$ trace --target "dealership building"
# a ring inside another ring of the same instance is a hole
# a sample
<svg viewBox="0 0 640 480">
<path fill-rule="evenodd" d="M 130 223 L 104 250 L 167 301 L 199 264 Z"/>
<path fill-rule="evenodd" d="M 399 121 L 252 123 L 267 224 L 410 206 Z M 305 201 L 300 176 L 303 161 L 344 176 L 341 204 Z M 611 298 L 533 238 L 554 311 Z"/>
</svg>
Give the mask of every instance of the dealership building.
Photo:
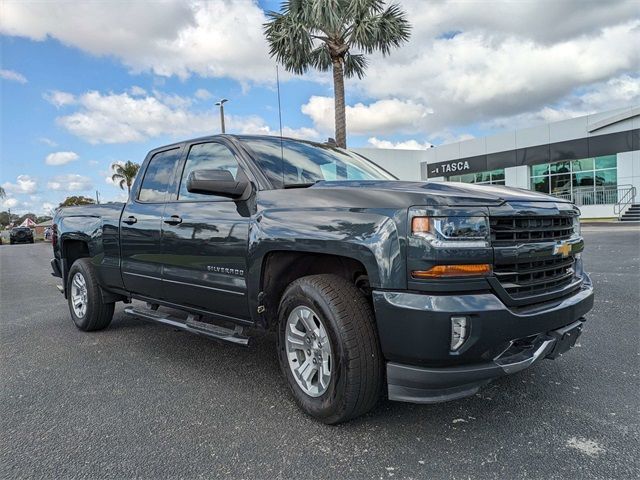
<svg viewBox="0 0 640 480">
<path fill-rule="evenodd" d="M 640 105 L 629 107 L 521 129 L 507 131 L 490 136 L 441 145 L 423 150 L 407 150 L 364 148 L 354 149 L 390 171 L 401 179 L 449 181 L 483 184 L 496 184 L 538 191 L 573 201 L 581 209 L 583 218 L 617 218 L 630 208 L 636 192 L 640 192 Z M 640 202 L 640 195 L 636 195 L 635 202 Z"/>
</svg>

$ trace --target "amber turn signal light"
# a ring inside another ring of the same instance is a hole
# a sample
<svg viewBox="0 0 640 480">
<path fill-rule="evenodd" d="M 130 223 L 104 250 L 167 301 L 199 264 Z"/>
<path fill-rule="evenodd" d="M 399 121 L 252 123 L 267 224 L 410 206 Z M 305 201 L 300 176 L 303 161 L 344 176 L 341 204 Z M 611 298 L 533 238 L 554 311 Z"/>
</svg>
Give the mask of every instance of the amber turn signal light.
<svg viewBox="0 0 640 480">
<path fill-rule="evenodd" d="M 420 279 L 424 279 L 448 277 L 454 277 L 477 276 L 486 275 L 491 273 L 491 266 L 488 264 L 469 264 L 467 265 L 437 265 L 425 271 L 412 271 L 411 274 L 413 278 Z"/>
<path fill-rule="evenodd" d="M 411 227 L 412 234 L 428 233 L 430 230 L 430 217 L 413 217 L 412 222 L 412 229 Z"/>
</svg>

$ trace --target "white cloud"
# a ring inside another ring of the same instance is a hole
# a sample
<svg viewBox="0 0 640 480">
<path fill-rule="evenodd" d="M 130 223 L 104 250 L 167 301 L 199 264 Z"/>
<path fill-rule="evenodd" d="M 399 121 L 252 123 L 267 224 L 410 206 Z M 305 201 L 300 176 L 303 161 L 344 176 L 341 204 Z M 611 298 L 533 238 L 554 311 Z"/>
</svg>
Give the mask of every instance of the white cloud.
<svg viewBox="0 0 640 480">
<path fill-rule="evenodd" d="M 37 181 L 29 175 L 18 175 L 15 183 L 6 182 L 1 185 L 7 193 L 22 194 L 31 194 L 37 192 Z"/>
<path fill-rule="evenodd" d="M 48 215 L 52 215 L 54 211 L 57 207 L 57 205 L 50 202 L 43 202 L 41 206 L 41 211 Z"/>
<path fill-rule="evenodd" d="M 143 96 L 147 94 L 147 92 L 144 88 L 137 86 L 133 85 L 129 90 L 130 95 L 135 96 Z"/>
<path fill-rule="evenodd" d="M 636 20 L 605 28 L 591 34 L 552 43 L 539 43 L 532 39 L 510 34 L 506 35 L 477 28 L 463 32 L 450 39 L 433 39 L 423 44 L 419 51 L 415 47 L 401 50 L 384 60 L 377 58 L 372 62 L 368 77 L 358 84 L 364 91 L 375 98 L 391 95 L 400 99 L 407 99 L 432 108 L 434 112 L 424 124 L 426 130 L 433 130 L 531 111 L 562 100 L 578 89 L 637 71 L 640 64 L 640 22 Z M 418 31 L 422 26 L 416 20 L 415 26 Z"/>
<path fill-rule="evenodd" d="M 230 115 L 226 117 L 226 125 L 228 128 L 228 132 L 232 132 L 249 135 L 267 135 L 280 136 L 279 128 L 273 128 L 266 123 L 265 120 L 258 116 L 236 116 Z M 311 140 L 319 140 L 321 136 L 315 129 L 306 127 L 295 128 L 283 126 L 282 134 L 286 137 L 297 138 Z"/>
<path fill-rule="evenodd" d="M 53 90 L 48 92 L 43 95 L 46 100 L 58 108 L 75 103 L 75 98 L 73 94 L 66 92 L 55 90 Z"/>
<path fill-rule="evenodd" d="M 429 108 L 410 100 L 387 99 L 374 102 L 368 105 L 358 103 L 352 106 L 346 105 L 346 113 L 348 133 L 353 134 L 384 134 L 402 132 L 413 132 L 418 131 L 426 118 L 431 112 Z M 307 103 L 301 107 L 302 112 L 310 117 L 317 128 L 324 132 L 331 132 L 334 128 L 334 99 L 329 97 L 312 96 Z"/>
<path fill-rule="evenodd" d="M 26 77 L 19 73 L 12 70 L 4 69 L 0 69 L 0 78 L 5 80 L 14 81 L 23 84 L 27 83 Z"/>
<path fill-rule="evenodd" d="M 38 139 L 39 142 L 49 146 L 52 147 L 56 147 L 57 145 L 58 144 L 54 141 L 50 139 L 45 137 L 42 137 Z"/>
<path fill-rule="evenodd" d="M 387 140 L 379 139 L 375 137 L 368 138 L 368 143 L 377 148 L 394 149 L 420 150 L 429 148 L 433 146 L 430 142 L 420 142 L 414 139 L 406 140 L 407 141 L 394 142 Z"/>
<path fill-rule="evenodd" d="M 307 127 L 293 128 L 285 126 L 284 125 L 282 133 L 284 137 L 288 137 L 306 140 L 311 140 L 318 141 L 322 139 L 326 141 L 326 138 L 322 138 L 322 135 L 316 130 L 312 128 Z M 279 131 L 274 129 L 268 132 L 269 135 L 274 135 L 279 136 Z"/>
<path fill-rule="evenodd" d="M 572 95 L 553 105 L 548 105 L 536 110 L 514 115 L 495 118 L 483 124 L 486 129 L 509 129 L 520 128 L 548 122 L 554 122 L 598 112 L 635 105 L 640 105 L 640 77 L 634 77 L 627 75 L 611 79 L 605 82 L 598 83 Z"/>
<path fill-rule="evenodd" d="M 77 174 L 66 174 L 52 177 L 47 184 L 47 187 L 52 190 L 70 192 L 80 192 L 92 189 L 91 179 L 87 177 Z"/>
<path fill-rule="evenodd" d="M 229 77 L 244 81 L 271 81 L 273 76 L 273 63 L 269 58 L 261 27 L 266 20 L 265 14 L 253 0 L 217 0 L 206 2 L 172 0 L 163 2 L 132 1 L 128 2 L 37 2 L 4 2 L 3 7 L 3 19 L 0 29 L 2 34 L 25 37 L 39 41 L 52 37 L 69 46 L 75 47 L 95 55 L 112 55 L 118 58 L 133 71 L 150 71 L 159 76 L 177 75 L 184 78 L 193 73 L 208 77 Z"/>
<path fill-rule="evenodd" d="M 189 101 L 179 101 L 177 96 L 166 96 L 165 102 L 155 96 L 133 97 L 126 93 L 117 94 L 111 93 L 105 94 L 95 91 L 91 91 L 78 97 L 79 110 L 71 114 L 56 118 L 57 123 L 70 132 L 94 144 L 103 143 L 123 143 L 143 140 L 160 135 L 182 136 L 197 133 L 213 132 L 215 127 L 213 112 L 203 113 L 193 113 L 183 106 Z M 178 106 L 169 105 L 166 101 Z"/>
<path fill-rule="evenodd" d="M 15 198 L 9 197 L 5 197 L 7 198 L 0 199 L 0 204 L 1 208 L 5 209 L 14 208 L 18 205 L 19 201 Z"/>
<path fill-rule="evenodd" d="M 70 151 L 53 152 L 45 157 L 45 162 L 47 165 L 54 166 L 64 165 L 74 161 L 78 159 L 79 157 L 77 153 Z"/>
<path fill-rule="evenodd" d="M 544 44 L 549 44 L 578 37 L 597 34 L 603 27 L 620 24 L 638 16 L 637 0 L 608 0 L 604 2 L 586 2 L 582 0 L 542 1 L 536 2 L 493 1 L 488 4 L 480 2 L 464 2 L 453 0 L 430 2 L 427 9 L 423 0 L 403 0 L 402 5 L 407 9 L 410 20 L 414 26 L 413 37 L 416 45 L 440 37 L 447 37 L 459 32 L 476 31 L 494 32 L 500 35 L 517 36 Z"/>
<path fill-rule="evenodd" d="M 202 88 L 198 89 L 197 89 L 194 95 L 197 98 L 201 100 L 207 100 L 211 98 L 212 98 L 212 94 L 207 90 Z"/>
<path fill-rule="evenodd" d="M 78 111 L 57 118 L 56 122 L 69 132 L 84 139 L 93 144 L 136 142 L 163 135 L 176 138 L 219 133 L 219 117 L 214 110 L 194 111 L 191 107 L 191 98 L 169 95 L 156 91 L 149 95 L 132 97 L 129 93 L 109 93 L 105 94 L 95 91 L 91 91 L 77 97 Z M 233 133 L 278 135 L 278 131 L 270 127 L 263 118 L 254 115 L 248 116 L 227 115 L 225 119 L 228 132 Z M 315 139 L 319 137 L 318 131 L 310 128 L 293 129 L 284 126 L 283 133 L 290 136 Z"/>
</svg>

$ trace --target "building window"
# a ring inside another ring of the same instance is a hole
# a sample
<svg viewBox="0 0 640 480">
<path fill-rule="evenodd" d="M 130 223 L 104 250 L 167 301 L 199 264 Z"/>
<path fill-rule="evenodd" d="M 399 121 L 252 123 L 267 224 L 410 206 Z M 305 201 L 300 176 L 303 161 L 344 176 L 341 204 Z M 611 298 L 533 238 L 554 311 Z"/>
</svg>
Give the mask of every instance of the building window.
<svg viewBox="0 0 640 480">
<path fill-rule="evenodd" d="M 447 181 L 481 184 L 490 184 L 505 185 L 505 169 L 497 169 L 495 170 L 451 176 L 447 177 Z"/>
<path fill-rule="evenodd" d="M 530 186 L 532 190 L 568 199 L 583 205 L 617 203 L 617 159 L 616 154 L 598 157 L 564 161 L 535 165 L 531 166 L 530 175 Z"/>
</svg>

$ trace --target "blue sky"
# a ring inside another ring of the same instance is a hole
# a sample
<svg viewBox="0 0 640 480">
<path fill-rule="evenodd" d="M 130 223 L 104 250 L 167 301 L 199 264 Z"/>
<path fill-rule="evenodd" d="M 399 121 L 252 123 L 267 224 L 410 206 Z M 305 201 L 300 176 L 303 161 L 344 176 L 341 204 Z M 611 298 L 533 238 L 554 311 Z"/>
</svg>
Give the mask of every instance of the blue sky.
<svg viewBox="0 0 640 480">
<path fill-rule="evenodd" d="M 260 25 L 265 20 L 263 8 L 279 8 L 276 2 L 214 0 L 208 3 L 190 2 L 149 2 L 50 3 L 5 2 L 0 27 L 2 50 L 0 78 L 2 111 L 0 158 L 0 183 L 8 193 L 0 208 L 45 213 L 69 195 L 94 196 L 97 189 L 104 200 L 124 199 L 123 192 L 106 180 L 112 162 L 130 160 L 141 162 L 149 149 L 173 141 L 219 131 L 219 120 L 213 103 L 220 98 L 229 98 L 226 108 L 229 132 L 276 134 L 278 125 L 274 62 L 267 56 Z M 417 148 L 630 104 L 640 100 L 639 66 L 640 23 L 635 2 L 615 1 L 603 6 L 566 1 L 557 6 L 498 4 L 490 16 L 475 4 L 410 1 L 402 2 L 414 27 L 412 41 L 386 59 L 373 55 L 366 80 L 347 80 L 349 146 Z M 289 135 L 322 140 L 333 135 L 332 87 L 329 76 L 315 72 L 297 78 L 281 71 L 283 122 Z"/>
</svg>

